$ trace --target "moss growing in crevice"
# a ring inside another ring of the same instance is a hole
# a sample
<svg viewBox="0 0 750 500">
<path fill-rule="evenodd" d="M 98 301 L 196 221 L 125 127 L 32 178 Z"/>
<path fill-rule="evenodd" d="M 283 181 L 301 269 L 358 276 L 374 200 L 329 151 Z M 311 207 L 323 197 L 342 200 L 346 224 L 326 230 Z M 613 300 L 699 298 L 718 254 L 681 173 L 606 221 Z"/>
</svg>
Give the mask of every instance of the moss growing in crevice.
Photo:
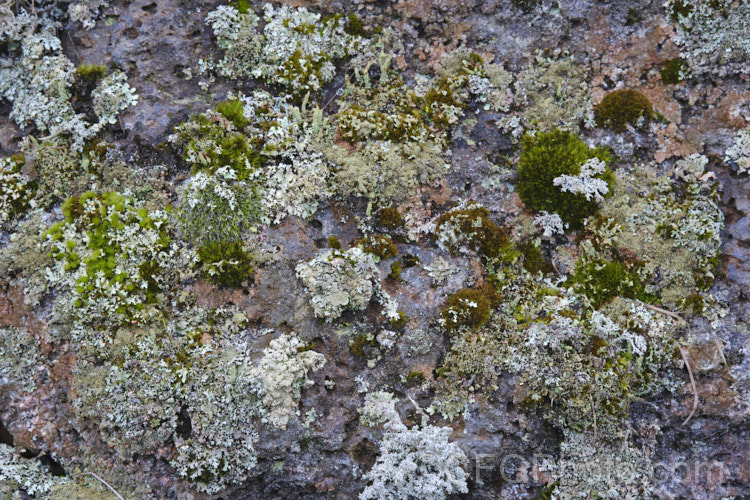
<svg viewBox="0 0 750 500">
<path fill-rule="evenodd" d="M 664 62 L 664 67 L 660 72 L 663 84 L 675 84 L 684 80 L 684 73 L 688 71 L 688 67 L 682 59 L 678 57 Z"/>
<path fill-rule="evenodd" d="M 589 262 L 579 263 L 574 273 L 569 280 L 569 284 L 578 292 L 588 297 L 595 309 L 599 309 L 614 298 L 618 296 L 626 298 L 643 300 L 648 298 L 645 293 L 645 287 L 638 275 L 628 270 L 624 264 L 618 261 L 610 262 L 597 259 Z"/>
</svg>

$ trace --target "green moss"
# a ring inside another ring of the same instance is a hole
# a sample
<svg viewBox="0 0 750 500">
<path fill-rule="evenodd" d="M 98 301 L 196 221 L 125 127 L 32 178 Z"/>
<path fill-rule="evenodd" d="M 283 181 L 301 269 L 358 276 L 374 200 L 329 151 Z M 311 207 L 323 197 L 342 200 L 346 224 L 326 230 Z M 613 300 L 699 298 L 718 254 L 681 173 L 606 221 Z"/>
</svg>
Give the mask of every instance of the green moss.
<svg viewBox="0 0 750 500">
<path fill-rule="evenodd" d="M 231 4 L 237 9 L 237 11 L 241 14 L 248 14 L 251 10 L 251 6 L 249 1 L 247 0 L 237 0 Z"/>
<path fill-rule="evenodd" d="M 559 187 L 554 185 L 554 179 L 563 175 L 574 176 L 580 174 L 582 164 L 593 157 L 605 162 L 611 161 L 611 155 L 603 148 L 590 148 L 581 140 L 570 132 L 553 130 L 549 132 L 539 133 L 535 136 L 527 135 L 522 139 L 522 149 L 518 169 L 517 192 L 528 209 L 535 211 L 545 211 L 557 214 L 574 229 L 580 228 L 584 219 L 596 213 L 598 206 L 594 199 L 589 200 L 582 194 L 563 192 Z M 608 169 L 597 178 L 604 179 L 611 187 L 614 177 Z"/>
<path fill-rule="evenodd" d="M 347 18 L 347 22 L 344 29 L 347 34 L 354 36 L 364 36 L 365 34 L 363 23 L 359 17 L 352 13 Z"/>
<path fill-rule="evenodd" d="M 619 89 L 606 94 L 600 103 L 596 105 L 594 109 L 597 126 L 602 127 L 607 127 L 617 132 L 625 132 L 627 123 L 637 127 L 645 125 L 649 121 L 655 118 L 655 114 L 652 105 L 646 96 L 636 90 L 630 89 Z"/>
<path fill-rule="evenodd" d="M 512 4 L 516 7 L 527 13 L 531 12 L 536 8 L 539 3 L 539 0 L 512 0 Z"/>
<path fill-rule="evenodd" d="M 327 243 L 329 248 L 336 249 L 340 249 L 341 245 L 337 236 L 336 235 L 332 235 L 328 237 Z"/>
<path fill-rule="evenodd" d="M 238 130 L 242 130 L 248 123 L 248 121 L 244 115 L 244 106 L 243 102 L 237 99 L 228 101 L 224 101 L 218 104 L 216 108 L 216 111 L 232 122 Z"/>
<path fill-rule="evenodd" d="M 386 259 L 397 256 L 398 249 L 392 241 L 391 236 L 375 234 L 353 241 L 354 246 L 359 246 L 362 250 L 375 256 L 381 259 Z"/>
<path fill-rule="evenodd" d="M 412 371 L 407 375 L 406 380 L 406 384 L 411 387 L 416 386 L 422 385 L 425 381 L 425 377 L 423 373 L 416 371 Z"/>
<path fill-rule="evenodd" d="M 252 278 L 254 267 L 253 255 L 245 250 L 241 242 L 235 241 L 220 241 L 201 246 L 198 250 L 198 257 L 204 265 L 204 276 L 208 281 L 218 285 L 233 288 L 240 288 L 244 283 Z"/>
<path fill-rule="evenodd" d="M 664 66 L 661 72 L 661 76 L 663 84 L 676 84 L 683 80 L 682 73 L 687 70 L 687 66 L 683 60 L 679 57 L 665 61 Z"/>
<path fill-rule="evenodd" d="M 490 219 L 488 210 L 480 205 L 471 203 L 465 206 L 459 206 L 441 215 L 436 224 L 436 237 L 439 245 L 454 254 L 463 246 L 467 246 L 472 250 L 487 258 L 498 257 L 503 249 L 508 243 L 508 236 L 506 231 L 498 226 Z"/>
<path fill-rule="evenodd" d="M 620 262 L 607 262 L 599 259 L 579 264 L 570 279 L 570 283 L 576 291 L 587 296 L 591 302 L 594 308 L 598 309 L 617 296 L 628 298 L 644 298 L 644 286 L 637 274 L 631 272 Z"/>
<path fill-rule="evenodd" d="M 382 208 L 378 213 L 378 219 L 380 224 L 384 227 L 391 230 L 396 229 L 403 226 L 405 222 L 403 217 L 400 213 L 397 208 L 393 207 Z"/>
<path fill-rule="evenodd" d="M 460 290 L 448 298 L 443 306 L 441 314 L 442 318 L 441 322 L 448 331 L 455 331 L 462 327 L 464 327 L 475 330 L 485 325 L 489 319 L 492 307 L 494 306 L 495 296 L 494 291 L 491 286 L 486 286 L 480 289 L 475 289 L 467 288 Z"/>
<path fill-rule="evenodd" d="M 391 269 L 388 278 L 395 281 L 395 280 L 399 280 L 402 272 L 402 266 L 400 262 L 398 261 L 394 261 L 391 265 Z"/>
<path fill-rule="evenodd" d="M 82 64 L 75 69 L 75 76 L 78 81 L 90 83 L 94 83 L 104 78 L 106 74 L 106 68 L 104 65 L 88 64 Z"/>
<path fill-rule="evenodd" d="M 356 336 L 350 343 L 350 351 L 355 357 L 360 358 L 364 358 L 366 355 L 365 350 L 367 346 L 374 347 L 378 344 L 377 343 L 373 335 L 363 333 Z"/>
<path fill-rule="evenodd" d="M 541 250 L 530 241 L 519 246 L 519 250 L 523 253 L 524 259 L 523 266 L 528 272 L 532 273 L 543 272 L 541 273 L 546 274 L 553 271 L 553 267 L 551 263 L 545 260 Z"/>
<path fill-rule="evenodd" d="M 396 329 L 400 329 L 404 327 L 408 321 L 408 318 L 404 312 L 404 311 L 399 310 L 398 313 L 398 319 L 392 319 L 391 322 L 391 326 Z"/>
<path fill-rule="evenodd" d="M 209 173 L 213 173 L 220 168 L 227 166 L 231 167 L 235 172 L 238 180 L 246 180 L 265 164 L 265 158 L 262 153 L 264 145 L 263 139 L 258 136 L 249 137 L 239 132 L 235 126 L 235 121 L 239 120 L 240 113 L 237 106 L 238 101 L 229 101 L 219 105 L 229 116 L 225 118 L 224 114 L 209 112 L 201 115 L 196 118 L 177 127 L 179 140 L 184 146 L 183 158 L 193 166 L 194 173 L 201 171 Z"/>
</svg>

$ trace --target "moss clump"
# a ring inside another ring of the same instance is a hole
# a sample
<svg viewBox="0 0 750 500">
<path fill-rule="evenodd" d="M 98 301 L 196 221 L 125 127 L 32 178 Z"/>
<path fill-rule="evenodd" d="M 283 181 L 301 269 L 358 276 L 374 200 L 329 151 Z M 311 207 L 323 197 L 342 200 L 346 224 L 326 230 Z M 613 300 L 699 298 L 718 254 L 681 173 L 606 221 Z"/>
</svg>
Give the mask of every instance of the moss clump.
<svg viewBox="0 0 750 500">
<path fill-rule="evenodd" d="M 641 127 L 650 120 L 654 119 L 655 115 L 652 105 L 646 96 L 636 90 L 630 89 L 619 89 L 606 94 L 600 103 L 596 105 L 594 109 L 597 126 L 602 127 L 607 127 L 617 132 L 625 132 L 627 123 L 637 127 Z"/>
<path fill-rule="evenodd" d="M 351 354 L 358 358 L 363 358 L 367 355 L 365 351 L 367 347 L 375 347 L 377 343 L 373 335 L 363 333 L 358 335 L 351 341 L 350 346 L 350 350 Z"/>
<path fill-rule="evenodd" d="M 480 205 L 473 203 L 459 205 L 439 217 L 436 226 L 436 236 L 438 245 L 454 254 L 458 252 L 460 248 L 467 247 L 485 257 L 490 258 L 497 257 L 508 243 L 508 236 L 505 230 L 499 227 L 490 219 L 488 210 Z"/>
<path fill-rule="evenodd" d="M 359 17 L 352 13 L 347 18 L 347 22 L 344 28 L 344 30 L 348 35 L 360 37 L 365 35 L 364 27 L 362 22 Z"/>
<path fill-rule="evenodd" d="M 105 77 L 106 73 L 106 68 L 104 65 L 88 64 L 82 64 L 75 69 L 75 79 L 81 82 L 92 83 L 97 82 Z"/>
<path fill-rule="evenodd" d="M 398 261 L 394 261 L 391 265 L 391 270 L 388 276 L 388 278 L 395 281 L 396 280 L 400 279 L 400 278 L 402 271 L 402 266 L 400 262 Z"/>
<path fill-rule="evenodd" d="M 519 249 L 522 253 L 524 257 L 523 266 L 527 271 L 533 274 L 540 272 L 546 274 L 552 271 L 553 267 L 551 263 L 545 260 L 541 250 L 531 242 L 527 242 L 519 246 Z"/>
<path fill-rule="evenodd" d="M 354 245 L 360 247 L 363 251 L 371 254 L 381 259 L 386 259 L 397 256 L 398 251 L 396 246 L 392 241 L 391 237 L 387 235 L 378 235 L 376 234 L 355 240 Z"/>
<path fill-rule="evenodd" d="M 617 296 L 633 299 L 637 298 L 641 300 L 645 298 L 644 286 L 637 274 L 630 271 L 619 261 L 609 262 L 598 259 L 584 263 L 579 263 L 573 275 L 570 279 L 570 283 L 576 291 L 587 296 L 591 302 L 594 308 L 598 309 Z"/>
<path fill-rule="evenodd" d="M 479 289 L 466 288 L 458 291 L 447 299 L 443 307 L 441 315 L 442 316 L 441 323 L 451 332 L 457 330 L 461 327 L 465 327 L 474 330 L 478 329 L 486 324 L 490 316 L 491 310 L 495 305 L 496 298 L 494 289 L 490 286 L 486 286 Z"/>
<path fill-rule="evenodd" d="M 208 281 L 217 285 L 233 288 L 239 288 L 245 282 L 251 278 L 254 270 L 252 254 L 246 251 L 240 241 L 213 242 L 202 246 L 198 249 L 198 256 L 204 267 L 204 275 Z"/>
<path fill-rule="evenodd" d="M 328 237 L 327 242 L 329 248 L 334 249 L 340 249 L 341 245 L 337 236 L 336 235 L 332 235 Z"/>
<path fill-rule="evenodd" d="M 407 375 L 406 380 L 406 384 L 409 386 L 415 386 L 422 385 L 425 381 L 425 377 L 423 373 L 416 371 L 412 371 Z"/>
<path fill-rule="evenodd" d="M 403 328 L 406 324 L 408 322 L 408 318 L 404 312 L 400 310 L 396 313 L 398 314 L 398 318 L 396 319 L 392 319 L 391 322 L 391 326 L 397 330 Z"/>
<path fill-rule="evenodd" d="M 378 219 L 380 224 L 384 227 L 391 230 L 396 229 L 403 226 L 405 222 L 403 217 L 400 213 L 397 208 L 393 207 L 382 208 L 378 213 Z"/>
<path fill-rule="evenodd" d="M 522 150 L 518 168 L 517 192 L 528 209 L 535 211 L 545 211 L 558 214 L 571 228 L 576 229 L 581 227 L 583 219 L 596 213 L 598 205 L 595 199 L 588 199 L 582 194 L 562 191 L 554 182 L 555 178 L 565 175 L 574 176 L 581 174 L 581 165 L 591 159 L 596 158 L 606 163 L 611 160 L 609 153 L 601 147 L 590 148 L 576 136 L 567 131 L 554 130 L 533 136 L 527 135 L 522 139 Z M 596 177 L 605 180 L 610 187 L 613 182 L 613 175 L 608 168 Z"/>
<path fill-rule="evenodd" d="M 687 70 L 687 66 L 683 60 L 678 57 L 667 61 L 664 63 L 664 67 L 661 72 L 661 76 L 663 84 L 675 84 L 683 81 L 682 74 Z"/>
<path fill-rule="evenodd" d="M 243 102 L 237 99 L 228 101 L 224 101 L 218 104 L 216 108 L 216 111 L 232 122 L 238 130 L 242 130 L 249 122 L 244 115 L 244 107 Z"/>
</svg>

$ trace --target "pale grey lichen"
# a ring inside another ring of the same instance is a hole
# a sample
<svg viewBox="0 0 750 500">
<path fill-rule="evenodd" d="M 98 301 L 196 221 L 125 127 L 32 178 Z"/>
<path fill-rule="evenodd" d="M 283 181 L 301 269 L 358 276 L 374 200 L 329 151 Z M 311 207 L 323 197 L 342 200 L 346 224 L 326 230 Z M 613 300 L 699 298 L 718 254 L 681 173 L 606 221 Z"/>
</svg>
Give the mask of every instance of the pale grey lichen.
<svg viewBox="0 0 750 500">
<path fill-rule="evenodd" d="M 646 498 L 655 493 L 655 469 L 648 452 L 633 447 L 625 437 L 612 443 L 603 442 L 590 433 L 566 433 L 566 437 L 560 446 L 561 456 L 553 462 L 549 460 L 542 461 L 540 469 L 549 476 L 552 483 L 551 498 L 579 498 L 624 499 Z"/>
<path fill-rule="evenodd" d="M 101 124 L 116 124 L 118 116 L 120 112 L 128 108 L 137 104 L 138 98 L 134 88 L 127 83 L 127 77 L 122 71 L 115 71 L 101 80 L 92 92 L 93 108 Z"/>
<path fill-rule="evenodd" d="M 334 62 L 362 50 L 367 40 L 357 35 L 351 35 L 346 32 L 343 16 L 337 15 L 322 18 L 320 14 L 311 12 L 303 7 L 295 8 L 284 6 L 277 8 L 270 4 L 265 4 L 260 18 L 251 8 L 242 14 L 233 6 L 221 6 L 208 14 L 206 21 L 213 29 L 218 44 L 224 51 L 224 58 L 214 66 L 221 75 L 232 78 L 256 78 L 287 87 L 300 98 L 308 92 L 315 92 L 332 79 L 336 70 Z"/>
<path fill-rule="evenodd" d="M 750 10 L 744 0 L 718 0 L 714 1 L 696 0 L 665 0 L 664 5 L 668 15 L 675 23 L 677 34 L 675 41 L 681 50 L 680 55 L 687 63 L 694 76 L 712 73 L 722 77 L 747 74 L 750 69 L 750 38 L 746 35 L 750 25 Z"/>
<path fill-rule="evenodd" d="M 29 393 L 36 389 L 35 377 L 38 369 L 45 365 L 45 360 L 41 353 L 38 340 L 27 330 L 15 327 L 0 328 L 0 386 L 7 385 L 17 386 L 20 390 Z"/>
<path fill-rule="evenodd" d="M 37 460 L 24 458 L 10 446 L 0 443 L 0 495 L 4 498 L 28 498 L 29 495 L 35 498 L 45 499 L 49 498 L 49 494 L 55 486 L 67 484 L 72 481 L 66 477 L 53 476 L 48 469 Z"/>
<path fill-rule="evenodd" d="M 553 185 L 559 187 L 562 192 L 569 192 L 583 195 L 588 201 L 592 198 L 598 203 L 602 202 L 610 190 L 606 181 L 595 176 L 605 173 L 606 167 L 606 163 L 596 158 L 592 158 L 580 165 L 580 173 L 574 176 L 568 175 L 562 175 L 553 179 Z"/>
<path fill-rule="evenodd" d="M 513 103 L 521 108 L 520 112 L 504 116 L 499 123 L 501 128 L 517 140 L 523 133 L 524 128 L 539 132 L 544 132 L 557 129 L 578 133 L 581 128 L 594 128 L 593 104 L 591 98 L 587 74 L 583 67 L 577 64 L 571 56 L 558 58 L 548 58 L 538 54 L 529 64 L 529 66 L 518 74 L 513 85 Z"/>
<path fill-rule="evenodd" d="M 11 118 L 22 127 L 32 124 L 41 132 L 48 132 L 50 136 L 67 135 L 71 137 L 71 148 L 77 151 L 82 150 L 85 142 L 95 136 L 112 118 L 118 112 L 135 103 L 135 93 L 121 81 L 112 83 L 115 91 L 105 98 L 105 87 L 100 88 L 100 112 L 107 108 L 103 115 L 106 120 L 88 124 L 83 114 L 74 112 L 71 102 L 71 86 L 74 80 L 75 68 L 63 53 L 61 42 L 54 33 L 55 23 L 46 19 L 37 20 L 22 13 L 13 17 L 16 23 L 15 30 L 5 29 L 0 42 L 6 42 L 11 50 L 7 57 L 0 58 L 0 96 L 12 103 Z"/>
<path fill-rule="evenodd" d="M 724 160 L 735 168 L 740 175 L 749 171 L 750 171 L 750 129 L 743 129 L 738 131 L 731 147 L 726 150 Z"/>
<path fill-rule="evenodd" d="M 385 291 L 380 284 L 380 272 L 372 255 L 365 252 L 357 246 L 345 251 L 331 249 L 306 262 L 300 262 L 296 268 L 297 275 L 306 287 L 310 296 L 310 303 L 316 316 L 330 322 L 337 318 L 346 310 L 358 311 L 365 308 L 375 294 L 384 309 L 383 314 L 390 319 L 398 319 L 398 305 Z"/>
<path fill-rule="evenodd" d="M 548 239 L 558 235 L 562 235 L 568 227 L 568 224 L 563 222 L 561 218 L 558 214 L 554 213 L 551 214 L 546 211 L 541 211 L 535 215 L 533 222 L 534 226 L 541 228 L 543 232 L 541 237 Z"/>
<path fill-rule="evenodd" d="M 454 493 L 468 493 L 467 474 L 461 466 L 467 462 L 467 457 L 456 442 L 450 442 L 452 428 L 429 425 L 424 414 L 422 424 L 409 428 L 404 424 L 395 408 L 395 401 L 390 393 L 380 391 L 366 397 L 364 407 L 360 410 L 362 424 L 370 426 L 383 425 L 385 430 L 380 444 L 380 454 L 373 468 L 363 476 L 369 483 L 359 495 L 360 500 L 390 499 L 397 500 L 412 500 L 416 499 L 441 500 Z"/>
<path fill-rule="evenodd" d="M 261 403 L 270 410 L 266 419 L 273 425 L 280 428 L 285 428 L 290 418 L 294 413 L 303 388 L 313 384 L 307 377 L 308 371 L 318 371 L 327 362 L 322 354 L 309 350 L 303 350 L 305 343 L 295 336 L 287 335 L 281 335 L 270 343 L 259 363 L 251 370 L 249 376 L 259 382 Z"/>
</svg>

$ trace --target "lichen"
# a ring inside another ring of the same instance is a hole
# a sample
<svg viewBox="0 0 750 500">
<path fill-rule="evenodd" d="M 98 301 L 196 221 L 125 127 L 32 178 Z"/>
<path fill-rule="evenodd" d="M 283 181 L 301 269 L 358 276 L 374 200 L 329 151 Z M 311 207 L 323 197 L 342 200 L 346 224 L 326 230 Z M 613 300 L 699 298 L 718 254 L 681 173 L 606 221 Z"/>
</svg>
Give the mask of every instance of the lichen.
<svg viewBox="0 0 750 500">
<path fill-rule="evenodd" d="M 664 4 L 668 17 L 674 22 L 678 36 L 675 40 L 681 50 L 680 55 L 694 75 L 715 74 L 721 77 L 746 74 L 750 68 L 747 57 L 750 52 L 750 41 L 746 35 L 750 22 L 750 11 L 744 1 L 720 0 L 666 0 Z"/>
<path fill-rule="evenodd" d="M 728 163 L 735 168 L 738 173 L 742 174 L 750 171 L 750 129 L 743 129 L 738 131 L 734 139 L 732 146 L 726 150 L 724 161 Z"/>
<path fill-rule="evenodd" d="M 12 385 L 27 393 L 34 391 L 36 387 L 35 377 L 39 368 L 45 365 L 45 360 L 41 354 L 38 340 L 27 330 L 14 327 L 0 329 L 0 385 Z"/>
<path fill-rule="evenodd" d="M 25 163 L 25 159 L 22 155 L 18 157 L 0 158 L 0 224 L 4 223 L 16 215 L 21 213 L 30 207 L 30 202 L 34 193 L 34 184 L 30 182 L 29 178 L 21 172 L 21 168 Z"/>
<path fill-rule="evenodd" d="M 488 210 L 477 203 L 471 202 L 462 202 L 439 217 L 436 224 L 435 233 L 436 241 L 439 247 L 454 254 L 464 249 L 475 252 L 480 255 L 487 258 L 497 257 L 508 243 L 508 236 L 506 231 L 497 226 L 490 218 Z"/>
<path fill-rule="evenodd" d="M 206 23 L 212 28 L 219 47 L 224 50 L 224 57 L 215 64 L 216 71 L 223 76 L 235 79 L 246 78 L 262 79 L 269 83 L 287 87 L 300 100 L 307 92 L 316 92 L 335 76 L 336 62 L 363 49 L 368 41 L 358 34 L 346 29 L 349 24 L 345 23 L 342 15 L 323 17 L 304 8 L 291 8 L 287 6 L 276 8 L 270 4 L 264 4 L 262 16 L 258 16 L 252 9 L 245 9 L 241 12 L 233 6 L 220 6 L 206 16 Z"/>
<path fill-rule="evenodd" d="M 372 426 L 383 424 L 385 430 L 380 445 L 380 454 L 374 466 L 363 478 L 371 483 L 359 494 L 359 500 L 390 498 L 399 499 L 416 498 L 443 499 L 452 494 L 468 492 L 467 475 L 462 466 L 467 460 L 466 456 L 458 445 L 449 441 L 452 431 L 451 427 L 441 427 L 429 425 L 424 417 L 422 424 L 409 428 L 404 424 L 395 408 L 396 401 L 392 399 L 392 394 L 381 391 L 366 395 L 364 408 L 360 409 L 362 424 Z"/>
<path fill-rule="evenodd" d="M 330 249 L 320 254 L 309 261 L 299 263 L 296 268 L 297 275 L 306 287 L 310 296 L 310 303 L 316 316 L 330 322 L 339 317 L 346 310 L 359 311 L 366 307 L 373 295 L 377 296 L 384 309 L 383 314 L 389 318 L 398 318 L 397 305 L 380 285 L 380 272 L 372 255 L 364 252 L 358 246 L 345 251 Z"/>
</svg>

